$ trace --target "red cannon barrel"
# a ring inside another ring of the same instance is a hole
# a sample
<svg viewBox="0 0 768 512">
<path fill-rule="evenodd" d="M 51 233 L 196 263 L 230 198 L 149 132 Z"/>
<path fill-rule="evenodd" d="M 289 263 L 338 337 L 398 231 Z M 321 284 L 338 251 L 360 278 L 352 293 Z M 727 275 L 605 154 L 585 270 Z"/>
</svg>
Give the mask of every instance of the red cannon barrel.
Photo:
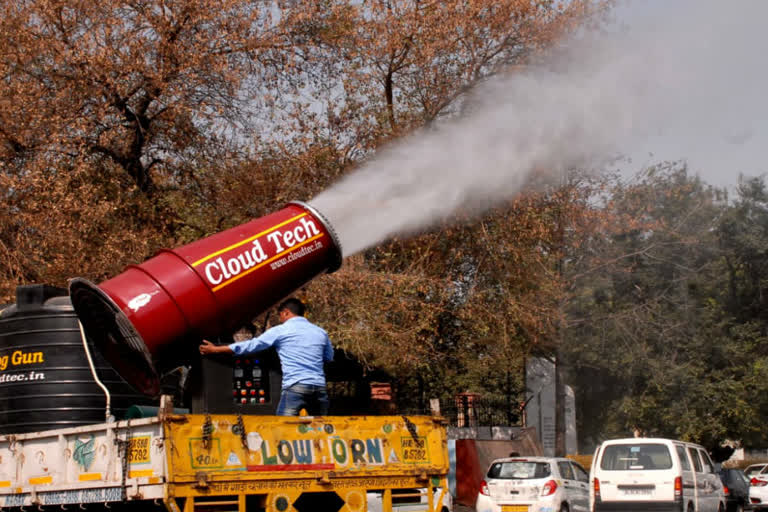
<svg viewBox="0 0 768 512">
<path fill-rule="evenodd" d="M 320 274 L 337 270 L 342 260 L 341 246 L 331 226 L 319 212 L 306 203 L 291 202 L 282 210 L 173 250 L 163 250 L 142 264 L 129 266 L 123 273 L 98 285 L 81 278 L 71 280 L 69 286 L 71 300 L 86 333 L 122 377 L 139 391 L 155 397 L 159 392 L 158 366 L 172 368 L 175 348 L 179 342 L 198 343 L 203 337 L 212 337 L 235 330 Z"/>
</svg>

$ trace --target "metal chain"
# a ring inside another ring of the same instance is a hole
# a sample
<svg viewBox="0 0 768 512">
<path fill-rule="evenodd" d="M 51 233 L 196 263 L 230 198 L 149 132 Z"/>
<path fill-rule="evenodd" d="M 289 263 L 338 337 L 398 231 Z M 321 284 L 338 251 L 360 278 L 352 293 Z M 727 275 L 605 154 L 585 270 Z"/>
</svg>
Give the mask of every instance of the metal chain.
<svg viewBox="0 0 768 512">
<path fill-rule="evenodd" d="M 418 442 L 418 439 L 416 425 L 410 420 L 406 416 L 402 416 L 403 419 L 405 423 L 406 427 L 414 441 L 414 442 Z"/>
<path fill-rule="evenodd" d="M 121 460 L 122 471 L 121 494 L 121 502 L 127 502 L 127 480 L 128 476 L 130 443 L 131 437 L 130 420 L 126 429 L 126 436 L 123 441 L 119 437 L 115 436 L 115 443 L 118 448 L 118 454 Z"/>
<path fill-rule="evenodd" d="M 244 424 L 244 422 L 241 414 L 238 410 L 237 417 L 237 424 L 236 426 L 239 432 L 240 439 L 243 446 L 246 452 L 249 451 L 246 434 Z"/>
<path fill-rule="evenodd" d="M 202 427 L 202 441 L 203 449 L 207 450 L 209 449 L 213 431 L 213 426 L 212 421 L 210 415 L 206 411 L 205 421 Z"/>
</svg>

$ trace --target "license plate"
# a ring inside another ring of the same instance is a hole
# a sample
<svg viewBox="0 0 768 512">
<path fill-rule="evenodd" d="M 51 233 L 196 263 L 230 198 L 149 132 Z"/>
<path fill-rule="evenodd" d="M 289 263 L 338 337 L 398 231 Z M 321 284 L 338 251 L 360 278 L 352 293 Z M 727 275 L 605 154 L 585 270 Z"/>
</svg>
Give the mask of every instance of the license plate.
<svg viewBox="0 0 768 512">
<path fill-rule="evenodd" d="M 625 489 L 621 491 L 625 495 L 651 495 L 652 493 L 652 489 L 644 488 L 640 488 L 636 489 Z"/>
<path fill-rule="evenodd" d="M 528 512 L 529 508 L 528 505 L 502 505 L 501 508 L 501 512 Z"/>
</svg>

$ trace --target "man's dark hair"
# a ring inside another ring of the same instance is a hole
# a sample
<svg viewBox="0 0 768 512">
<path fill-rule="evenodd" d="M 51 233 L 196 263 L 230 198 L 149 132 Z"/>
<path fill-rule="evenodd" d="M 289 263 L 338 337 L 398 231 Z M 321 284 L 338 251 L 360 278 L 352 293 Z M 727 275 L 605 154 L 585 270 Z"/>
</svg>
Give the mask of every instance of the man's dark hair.
<svg viewBox="0 0 768 512">
<path fill-rule="evenodd" d="M 305 307 L 303 303 L 298 299 L 292 297 L 285 300 L 278 306 L 278 312 L 283 311 L 281 310 L 286 309 L 292 313 L 299 316 L 304 316 L 305 311 Z"/>
</svg>

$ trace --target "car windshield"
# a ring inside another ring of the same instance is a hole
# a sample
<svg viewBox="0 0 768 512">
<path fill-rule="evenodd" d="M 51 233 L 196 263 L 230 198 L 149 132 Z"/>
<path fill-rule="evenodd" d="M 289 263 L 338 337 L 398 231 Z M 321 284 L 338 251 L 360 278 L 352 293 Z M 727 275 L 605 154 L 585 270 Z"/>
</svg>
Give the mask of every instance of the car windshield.
<svg viewBox="0 0 768 512">
<path fill-rule="evenodd" d="M 657 470 L 670 469 L 672 466 L 672 460 L 670 452 L 667 446 L 662 444 L 616 444 L 605 447 L 601 460 L 601 468 L 605 470 L 612 470 L 616 471 L 627 470 Z"/>
<path fill-rule="evenodd" d="M 766 466 L 762 465 L 757 465 L 759 466 L 751 466 L 745 469 L 744 473 L 747 475 L 753 475 L 758 473 Z"/>
<path fill-rule="evenodd" d="M 496 462 L 491 465 L 487 475 L 489 478 L 500 479 L 536 479 L 548 477 L 551 473 L 550 465 L 548 462 L 519 460 L 514 461 Z"/>
</svg>

